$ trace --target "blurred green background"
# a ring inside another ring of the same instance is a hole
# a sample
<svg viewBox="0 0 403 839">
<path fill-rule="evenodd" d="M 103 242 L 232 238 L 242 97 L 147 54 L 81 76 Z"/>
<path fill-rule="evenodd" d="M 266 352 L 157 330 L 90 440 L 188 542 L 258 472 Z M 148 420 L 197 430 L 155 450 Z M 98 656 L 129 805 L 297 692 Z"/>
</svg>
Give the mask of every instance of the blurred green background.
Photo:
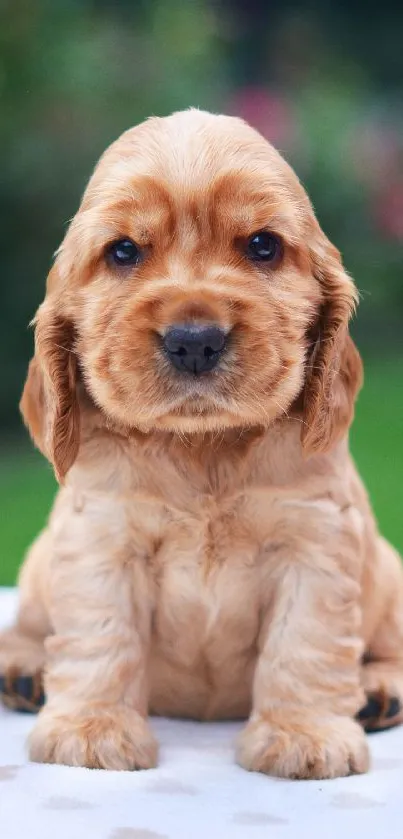
<svg viewBox="0 0 403 839">
<path fill-rule="evenodd" d="M 366 363 L 366 386 L 360 398 L 352 438 L 353 452 L 366 481 L 384 533 L 403 550 L 402 480 L 403 468 L 403 280 L 403 5 L 387 0 L 381 3 L 334 0 L 303 2 L 183 0 L 0 0 L 0 136 L 3 150 L 0 180 L 1 303 L 0 312 L 0 584 L 12 583 L 25 548 L 45 520 L 55 487 L 50 467 L 33 451 L 21 426 L 17 406 L 33 341 L 27 325 L 41 299 L 52 254 L 59 244 L 97 157 L 120 132 L 150 114 L 164 114 L 189 105 L 243 115 L 277 145 L 296 169 L 310 193 L 323 228 L 339 248 L 361 292 L 361 307 L 353 331 Z"/>
</svg>

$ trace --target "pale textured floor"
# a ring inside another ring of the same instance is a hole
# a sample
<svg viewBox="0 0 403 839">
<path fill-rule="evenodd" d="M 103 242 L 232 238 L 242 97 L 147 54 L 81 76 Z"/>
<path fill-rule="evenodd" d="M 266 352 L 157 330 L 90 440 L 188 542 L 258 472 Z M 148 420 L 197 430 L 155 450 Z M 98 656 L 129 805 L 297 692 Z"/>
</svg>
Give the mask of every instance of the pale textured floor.
<svg viewBox="0 0 403 839">
<path fill-rule="evenodd" d="M 403 839 L 403 727 L 371 738 L 373 766 L 370 775 L 323 782 L 285 782 L 247 773 L 233 763 L 232 742 L 239 727 L 234 724 L 198 724 L 156 720 L 152 723 L 161 743 L 161 763 L 158 769 L 139 773 L 117 773 L 35 765 L 27 763 L 24 746 L 25 738 L 33 722 L 32 718 L 0 709 L 0 839 L 228 839 L 361 839 Z M 15 593 L 4 590 L 0 593 L 0 624 L 4 625 L 11 621 L 15 605 Z"/>
</svg>

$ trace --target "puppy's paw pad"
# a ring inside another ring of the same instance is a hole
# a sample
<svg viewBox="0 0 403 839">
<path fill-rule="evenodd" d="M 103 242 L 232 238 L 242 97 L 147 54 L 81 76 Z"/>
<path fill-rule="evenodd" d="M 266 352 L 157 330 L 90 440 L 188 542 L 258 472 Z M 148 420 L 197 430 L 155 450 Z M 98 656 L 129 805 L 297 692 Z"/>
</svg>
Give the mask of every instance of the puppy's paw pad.
<svg viewBox="0 0 403 839">
<path fill-rule="evenodd" d="M 357 719 L 361 724 L 367 733 L 382 731 L 399 724 L 403 721 L 403 707 L 400 699 L 396 696 L 389 695 L 385 690 L 380 690 L 367 693 L 367 702 L 357 715 Z"/>
<path fill-rule="evenodd" d="M 0 694 L 3 704 L 10 709 L 26 713 L 37 713 L 43 705 L 45 700 L 43 686 L 42 671 L 31 675 L 25 675 L 14 669 L 7 672 L 4 676 L 0 674 Z"/>
</svg>

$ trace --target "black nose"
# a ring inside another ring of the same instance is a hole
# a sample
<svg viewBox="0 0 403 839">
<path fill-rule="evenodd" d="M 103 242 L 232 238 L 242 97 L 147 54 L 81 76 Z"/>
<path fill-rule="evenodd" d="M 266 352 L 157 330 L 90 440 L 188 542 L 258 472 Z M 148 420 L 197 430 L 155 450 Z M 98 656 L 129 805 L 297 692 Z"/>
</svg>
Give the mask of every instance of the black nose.
<svg viewBox="0 0 403 839">
<path fill-rule="evenodd" d="M 179 371 L 197 374 L 212 370 L 216 365 L 225 346 L 226 334 L 220 327 L 209 325 L 178 324 L 170 327 L 163 338 L 163 345 L 166 353 L 172 363 Z"/>
</svg>

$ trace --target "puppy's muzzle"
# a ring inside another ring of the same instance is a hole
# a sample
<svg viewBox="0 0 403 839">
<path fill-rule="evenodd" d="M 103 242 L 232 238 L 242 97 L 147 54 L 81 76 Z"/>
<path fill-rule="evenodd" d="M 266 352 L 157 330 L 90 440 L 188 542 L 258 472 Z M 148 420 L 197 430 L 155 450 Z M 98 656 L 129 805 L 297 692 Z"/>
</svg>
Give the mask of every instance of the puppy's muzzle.
<svg viewBox="0 0 403 839">
<path fill-rule="evenodd" d="M 163 346 L 166 354 L 173 366 L 181 372 L 196 375 L 211 371 L 217 364 L 226 346 L 226 334 L 223 329 L 216 325 L 174 324 L 166 332 L 163 339 Z"/>
</svg>

